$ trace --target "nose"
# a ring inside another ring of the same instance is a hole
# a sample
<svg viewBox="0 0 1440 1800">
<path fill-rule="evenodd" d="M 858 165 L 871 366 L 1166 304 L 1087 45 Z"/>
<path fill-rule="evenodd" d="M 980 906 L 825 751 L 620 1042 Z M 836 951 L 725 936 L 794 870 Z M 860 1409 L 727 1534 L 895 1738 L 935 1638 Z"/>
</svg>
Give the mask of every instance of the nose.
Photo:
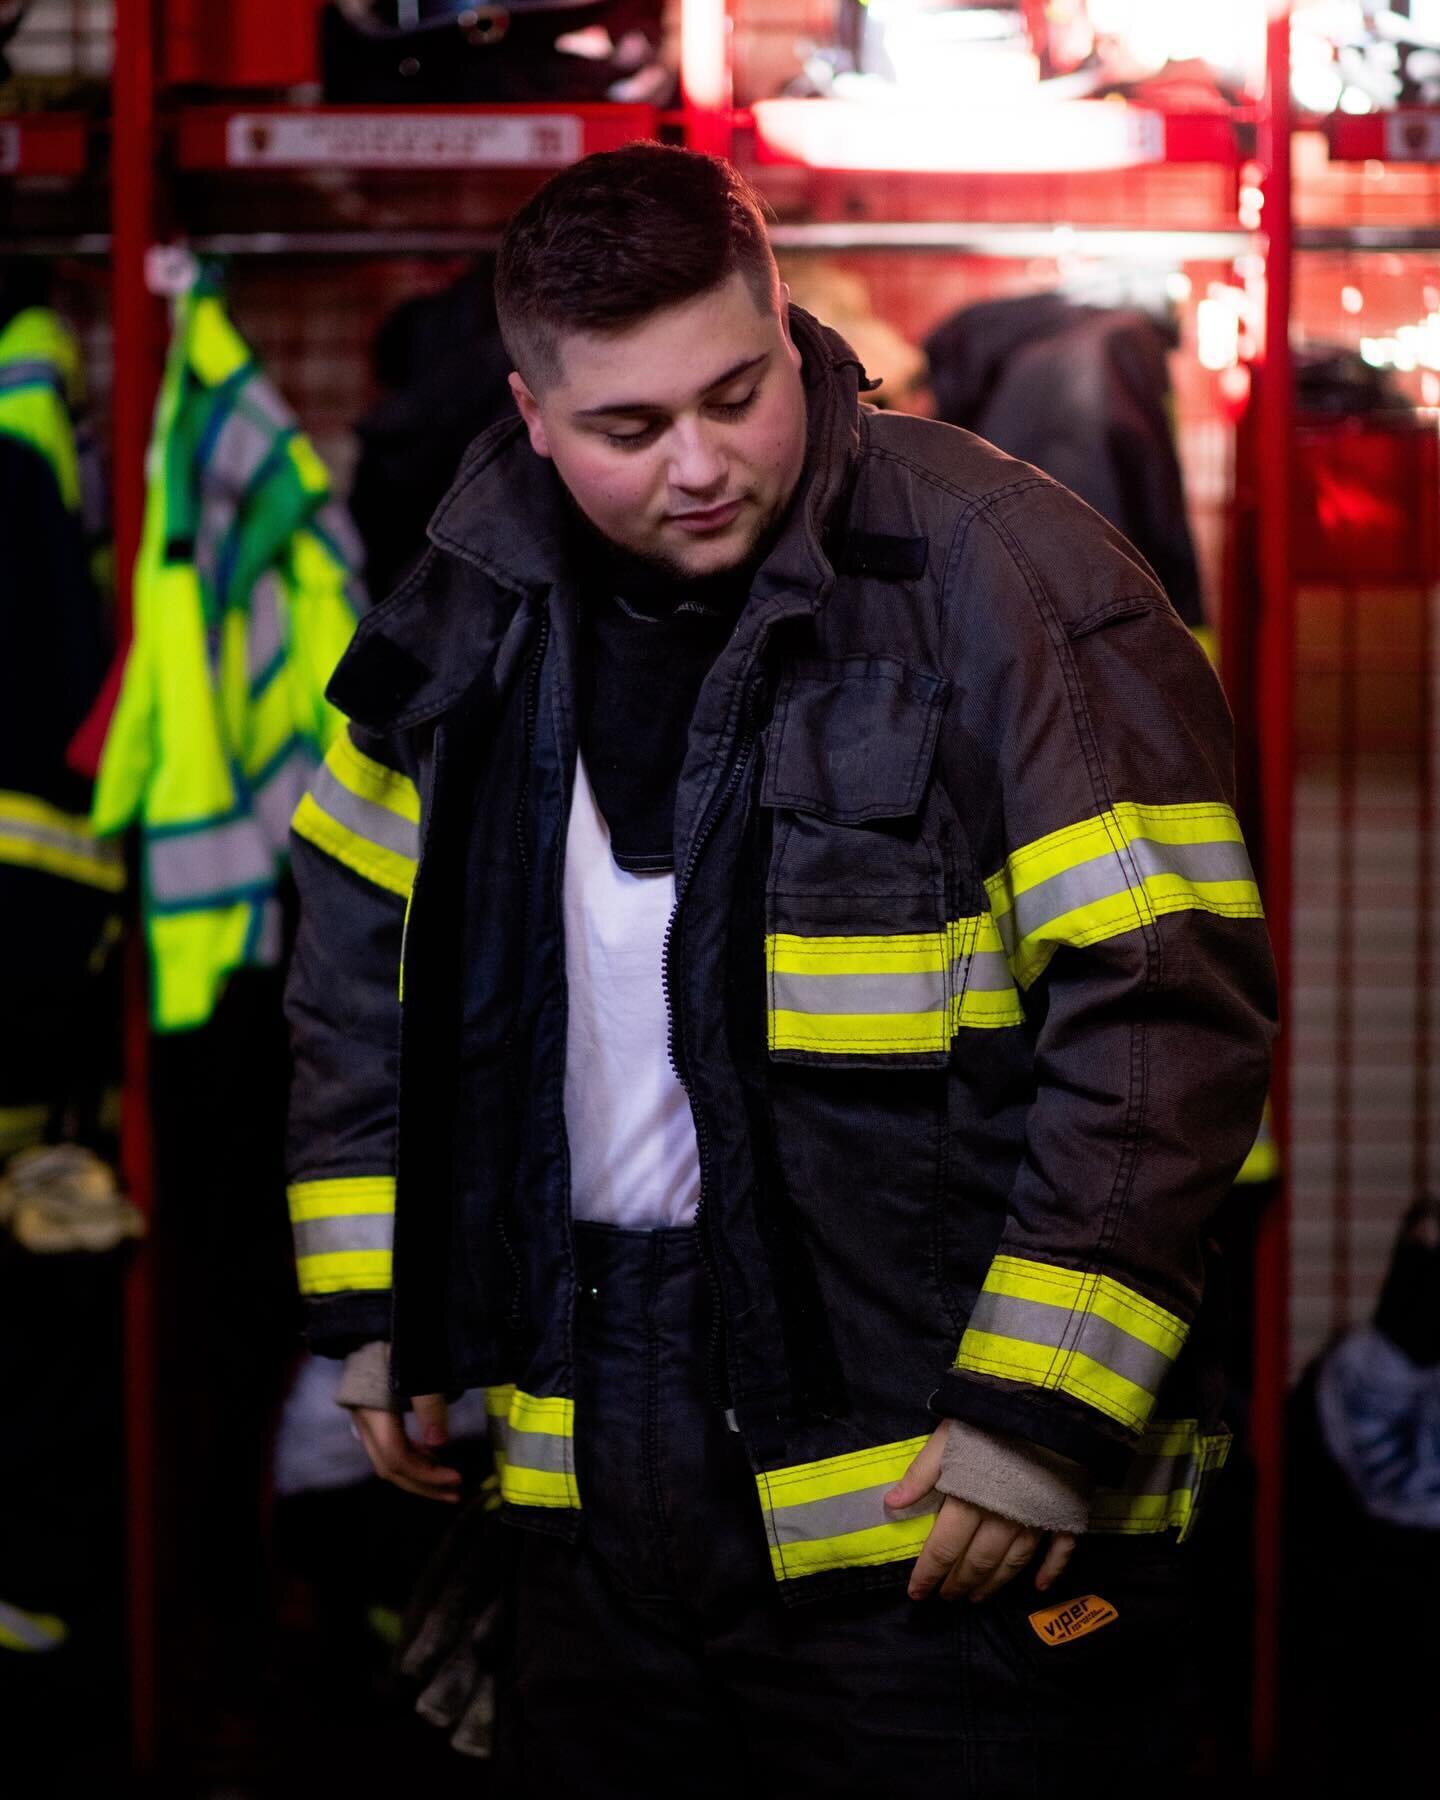
<svg viewBox="0 0 1440 1800">
<path fill-rule="evenodd" d="M 672 486 L 686 495 L 704 497 L 723 488 L 726 478 L 726 467 L 718 446 L 712 439 L 703 421 L 697 419 L 679 420 L 673 430 L 669 477 Z"/>
</svg>

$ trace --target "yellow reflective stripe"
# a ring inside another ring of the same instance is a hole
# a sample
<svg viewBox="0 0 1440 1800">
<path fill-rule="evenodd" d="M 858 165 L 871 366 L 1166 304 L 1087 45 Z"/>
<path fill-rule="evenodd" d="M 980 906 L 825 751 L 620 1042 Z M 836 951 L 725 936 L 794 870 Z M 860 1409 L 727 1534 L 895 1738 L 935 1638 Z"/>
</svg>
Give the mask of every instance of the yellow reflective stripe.
<svg viewBox="0 0 1440 1800">
<path fill-rule="evenodd" d="M 388 1220 L 394 1211 L 396 1181 L 387 1175 L 310 1180 L 289 1185 L 286 1193 L 297 1245 L 296 1265 L 302 1294 L 312 1296 L 339 1292 L 385 1290 L 391 1285 L 392 1257 Z M 346 1220 L 357 1221 L 353 1228 L 346 1228 Z"/>
<path fill-rule="evenodd" d="M 1112 1277 L 1094 1272 L 1081 1272 L 1000 1253 L 993 1259 L 983 1290 L 1103 1318 L 1173 1360 L 1179 1354 L 1189 1329 L 1177 1316 Z"/>
<path fill-rule="evenodd" d="M 1276 1179 L 1280 1172 L 1279 1150 L 1274 1138 L 1271 1108 L 1267 1099 L 1256 1139 L 1236 1177 L 1237 1184 L 1255 1184 Z"/>
<path fill-rule="evenodd" d="M 416 868 L 415 861 L 371 843 L 321 810 L 311 794 L 305 794 L 291 823 L 294 833 L 381 888 L 407 899 L 412 890 Z"/>
<path fill-rule="evenodd" d="M 320 1295 L 346 1291 L 371 1291 L 388 1289 L 391 1285 L 392 1255 L 389 1250 L 363 1250 L 347 1252 L 330 1252 L 297 1258 L 296 1264 L 301 1292 L 306 1295 Z"/>
<path fill-rule="evenodd" d="M 914 1558 L 924 1545 L 934 1521 L 932 1512 L 922 1516 L 899 1519 L 838 1536 L 777 1546 L 772 1542 L 770 1548 L 772 1571 L 781 1579 L 824 1572 L 829 1570 L 876 1565 Z"/>
<path fill-rule="evenodd" d="M 1070 1394 L 1132 1430 L 1144 1430 L 1163 1382 L 1184 1342 L 1189 1327 L 1175 1315 L 1111 1277 L 1000 1254 L 992 1263 L 957 1352 L 955 1367 Z"/>
<path fill-rule="evenodd" d="M 121 892 L 125 883 L 124 864 L 119 844 L 96 837 L 86 816 L 69 814 L 29 794 L 0 790 L 0 863 L 18 866 L 110 892 Z"/>
<path fill-rule="evenodd" d="M 326 765 L 339 782 L 359 798 L 382 807 L 412 824 L 418 824 L 420 817 L 419 795 L 414 783 L 401 772 L 379 762 L 360 751 L 346 733 L 340 733 L 325 757 Z"/>
<path fill-rule="evenodd" d="M 366 879 L 409 901 L 418 862 L 420 805 L 418 792 L 410 778 L 363 754 L 343 731 L 334 741 L 309 793 L 301 800 L 291 825 L 294 832 Z"/>
<path fill-rule="evenodd" d="M 566 1396 L 532 1396 L 510 1383 L 486 1388 L 485 1397 L 502 1501 L 512 1505 L 551 1508 L 579 1508 L 581 1503 L 573 1462 L 574 1401 Z"/>
<path fill-rule="evenodd" d="M 1227 1462 L 1232 1440 L 1229 1431 L 1201 1435 L 1196 1420 L 1155 1422 L 1144 1436 L 1121 1487 L 1095 1489 L 1090 1505 L 1090 1530 L 1104 1534 L 1144 1534 L 1178 1528 L 1183 1542 L 1195 1525 L 1210 1480 Z"/>
<path fill-rule="evenodd" d="M 1154 1394 L 1079 1352 L 1071 1351 L 1058 1355 L 1052 1346 L 967 1329 L 955 1367 L 999 1376 L 1066 1393 L 1132 1429 L 1142 1429 L 1155 1398 Z"/>
<path fill-rule="evenodd" d="M 892 1014 L 822 1014 L 772 1010 L 770 1017 L 770 1048 L 836 1053 L 849 1052 L 911 1052 L 945 1050 L 949 1043 L 948 1019 L 944 1013 Z"/>
<path fill-rule="evenodd" d="M 1038 977 L 1059 945 L 1085 946 L 1155 922 L 1156 918 L 1185 910 L 1201 910 L 1228 917 L 1263 918 L 1263 909 L 1234 810 L 1217 802 L 1159 806 L 1125 802 L 1093 818 L 1077 822 L 1017 850 L 985 884 L 993 917 L 1006 943 L 1016 981 L 1024 988 Z"/>
<path fill-rule="evenodd" d="M 508 1417 L 511 1430 L 538 1433 L 542 1435 L 573 1438 L 574 1426 L 574 1403 L 572 1399 L 558 1396 L 536 1397 L 517 1390 L 511 1401 Z"/>
<path fill-rule="evenodd" d="M 290 1220 L 295 1223 L 355 1214 L 394 1212 L 396 1184 L 393 1176 L 367 1176 L 315 1180 L 291 1184 L 287 1190 Z"/>
<path fill-rule="evenodd" d="M 958 918 L 935 932 L 882 934 L 807 935 L 777 932 L 766 936 L 770 1050 L 794 1050 L 825 1054 L 890 1054 L 944 1053 L 960 1028 L 992 1029 L 1023 1023 L 1023 1010 L 1004 961 L 1004 943 L 993 918 L 988 913 Z"/>
<path fill-rule="evenodd" d="M 941 1499 L 937 1494 L 902 1513 L 890 1513 L 883 1496 L 903 1476 L 927 1439 L 921 1435 L 782 1469 L 758 1472 L 756 1476 L 774 1573 L 779 1580 L 841 1568 L 872 1565 L 915 1556 L 928 1534 Z"/>
<path fill-rule="evenodd" d="M 898 1481 L 927 1441 L 925 1434 L 911 1438 L 842 1454 L 818 1461 L 764 1473 L 757 1478 L 767 1507 L 787 1506 L 818 1500 Z"/>
</svg>

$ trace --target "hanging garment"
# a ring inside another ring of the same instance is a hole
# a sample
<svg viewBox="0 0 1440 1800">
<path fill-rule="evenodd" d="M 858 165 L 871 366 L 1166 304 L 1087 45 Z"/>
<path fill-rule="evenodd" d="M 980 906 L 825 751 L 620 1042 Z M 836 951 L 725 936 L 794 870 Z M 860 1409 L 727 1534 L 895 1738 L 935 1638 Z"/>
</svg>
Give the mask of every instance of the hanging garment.
<svg viewBox="0 0 1440 1800">
<path fill-rule="evenodd" d="M 296 419 L 230 322 L 212 274 L 179 300 L 149 455 L 146 513 L 135 575 L 134 636 L 102 759 L 94 810 L 96 829 L 110 835 L 138 821 L 144 836 L 144 917 L 151 954 L 153 1024 L 162 1031 L 199 1027 L 211 1016 L 227 975 L 243 966 L 274 966 L 281 953 L 280 882 L 290 816 L 339 724 L 323 689 L 355 626 L 357 554 L 348 520 L 330 500 L 328 475 Z"/>
<path fill-rule="evenodd" d="M 73 1071 L 89 967 L 125 881 L 117 847 L 97 841 L 88 824 L 90 785 L 65 766 L 66 744 L 99 688 L 106 655 L 102 609 L 90 562 L 81 365 L 77 344 L 59 317 L 45 306 L 25 305 L 0 324 L 0 685 L 0 914 L 7 924 L 0 964 L 7 1031 L 0 1035 L 0 1157 L 40 1141 Z"/>
<path fill-rule="evenodd" d="M 1146 311 L 1082 306 L 1058 293 L 985 301 L 961 310 L 935 330 L 924 343 L 939 415 L 1043 470 L 1070 488 L 1129 538 L 1151 565 L 1179 615 L 1193 629 L 1204 625 L 1198 569 L 1186 515 L 1180 467 L 1173 438 L 1167 353 L 1172 346 L 1165 327 Z"/>
</svg>

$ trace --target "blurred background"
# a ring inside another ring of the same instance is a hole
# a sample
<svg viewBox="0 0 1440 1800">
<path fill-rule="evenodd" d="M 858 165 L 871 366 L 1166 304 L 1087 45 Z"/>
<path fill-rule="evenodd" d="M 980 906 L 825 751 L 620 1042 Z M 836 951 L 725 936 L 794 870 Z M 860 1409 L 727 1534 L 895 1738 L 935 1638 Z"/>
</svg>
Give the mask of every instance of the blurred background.
<svg viewBox="0 0 1440 1800">
<path fill-rule="evenodd" d="M 1435 990 L 1440 368 L 1440 0 L 1288 5 L 1267 0 L 515 0 L 503 7 L 421 0 L 0 0 L 0 1277 L 0 1710 L 15 1793 L 300 1794 L 329 1779 L 360 1796 L 408 1779 L 438 1794 L 486 1792 L 483 1732 L 458 1731 L 407 1625 L 448 1521 L 374 1480 L 333 1396 L 338 1370 L 302 1353 L 282 1181 L 286 1051 L 279 1001 L 290 916 L 284 825 L 335 723 L 320 696 L 356 617 L 406 569 L 467 442 L 510 408 L 489 277 L 503 221 L 550 171 L 589 152 L 652 136 L 733 157 L 762 190 L 793 297 L 849 337 L 880 386 L 873 400 L 971 428 L 1069 483 L 1138 544 L 1221 672 L 1236 720 L 1241 806 L 1280 959 L 1286 1023 L 1266 1127 L 1218 1224 L 1231 1292 L 1231 1469 L 1196 1543 L 1212 1574 L 1205 1743 L 1184 1780 L 1267 1793 L 1284 1780 L 1408 1793 L 1430 1747 L 1433 1660 L 1412 1648 L 1440 1591 L 1440 1024 Z M 179 643 L 160 603 L 178 565 L 206 598 L 205 630 Z M 192 402 L 197 377 L 247 410 L 248 436 Z"/>
</svg>

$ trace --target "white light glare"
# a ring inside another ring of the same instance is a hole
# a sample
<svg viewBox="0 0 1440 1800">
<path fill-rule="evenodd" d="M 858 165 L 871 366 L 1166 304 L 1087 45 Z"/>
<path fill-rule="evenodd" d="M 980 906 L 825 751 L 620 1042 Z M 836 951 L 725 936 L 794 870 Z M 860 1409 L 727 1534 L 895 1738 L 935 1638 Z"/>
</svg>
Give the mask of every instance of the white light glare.
<svg viewBox="0 0 1440 1800">
<path fill-rule="evenodd" d="M 1340 298 L 1342 307 L 1348 314 L 1357 314 L 1362 311 L 1364 304 L 1363 294 L 1358 288 L 1348 285 L 1342 288 Z"/>
</svg>

